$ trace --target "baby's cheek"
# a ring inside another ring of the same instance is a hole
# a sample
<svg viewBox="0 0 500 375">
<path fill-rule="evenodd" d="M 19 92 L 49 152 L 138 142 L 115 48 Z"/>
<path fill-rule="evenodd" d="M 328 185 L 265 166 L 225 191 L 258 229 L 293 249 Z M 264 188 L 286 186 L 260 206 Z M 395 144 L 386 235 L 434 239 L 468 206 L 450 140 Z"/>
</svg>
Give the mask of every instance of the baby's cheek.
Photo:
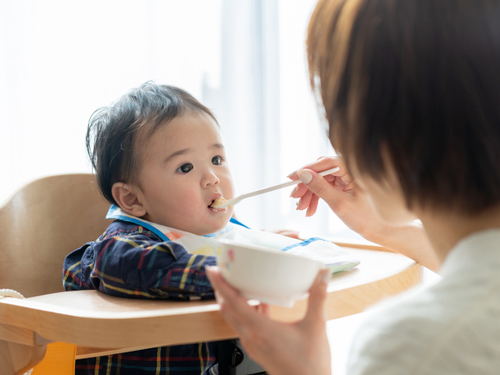
<svg viewBox="0 0 500 375">
<path fill-rule="evenodd" d="M 200 206 L 199 200 L 193 192 L 188 190 L 183 190 L 185 191 L 180 192 L 171 198 L 170 202 L 170 206 L 173 210 L 172 214 L 180 215 L 179 217 L 191 216 L 195 215 L 195 210 L 196 212 L 198 206 Z"/>
<path fill-rule="evenodd" d="M 193 211 L 198 211 L 204 206 L 208 206 L 208 202 L 203 202 L 199 195 L 194 192 L 191 192 L 187 190 L 183 193 L 182 200 L 182 205 L 186 210 Z"/>
<path fill-rule="evenodd" d="M 177 224 L 171 226 L 193 233 L 198 234 L 198 227 L 200 223 L 200 215 L 199 211 L 194 211 L 190 207 L 186 207 L 180 212 L 179 212 L 175 220 Z"/>
<path fill-rule="evenodd" d="M 227 184 L 226 188 L 222 190 L 225 200 L 230 199 L 235 197 L 234 186 L 231 181 L 231 183 L 229 184 Z"/>
</svg>

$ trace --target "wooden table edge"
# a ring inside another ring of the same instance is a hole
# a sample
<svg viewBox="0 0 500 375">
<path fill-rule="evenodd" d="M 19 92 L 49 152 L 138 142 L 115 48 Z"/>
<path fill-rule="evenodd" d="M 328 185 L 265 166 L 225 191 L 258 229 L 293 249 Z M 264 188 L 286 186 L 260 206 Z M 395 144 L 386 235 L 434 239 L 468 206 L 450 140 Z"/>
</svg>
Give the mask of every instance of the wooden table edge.
<svg viewBox="0 0 500 375">
<path fill-rule="evenodd" d="M 414 263 L 402 271 L 391 276 L 353 287 L 329 292 L 327 298 L 327 319 L 331 320 L 361 312 L 369 306 L 384 298 L 401 292 L 419 283 L 422 279 L 421 267 L 418 263 Z M 50 325 L 41 324 L 40 318 L 35 312 L 33 318 L 37 325 L 43 327 L 37 332 L 29 327 L 10 326 L 6 324 L 0 324 L 0 339 L 25 345 L 34 346 L 44 345 L 48 342 L 55 341 L 73 342 L 77 344 L 77 358 L 86 358 L 123 352 L 125 348 L 120 345 L 106 345 L 96 348 L 94 336 L 89 340 L 80 340 L 78 334 L 73 335 L 66 329 L 59 331 L 50 329 Z M 229 339 L 236 337 L 235 333 L 225 322 L 219 312 L 219 308 L 214 300 L 206 304 L 212 307 L 210 311 L 193 312 L 193 314 L 202 314 L 200 321 L 188 335 L 189 341 L 185 337 L 186 333 L 170 336 L 168 341 L 163 337 L 161 341 L 157 340 L 147 345 L 139 340 L 132 340 L 137 345 L 126 345 L 126 351 L 143 349 L 151 347 L 173 345 L 180 345 L 194 342 L 215 341 Z M 272 306 L 271 311 L 273 319 L 289 322 L 298 320 L 304 315 L 307 307 L 307 299 L 296 303 L 293 309 L 288 309 Z M 361 249 L 393 252 L 382 247 L 367 245 L 342 244 L 343 247 L 353 247 Z M 60 324 L 65 327 L 72 327 L 72 319 L 93 319 L 78 317 L 60 318 L 70 320 Z M 218 329 L 196 331 L 199 325 L 203 326 L 208 323 Z M 5 306 L 0 299 L 0 315 Z M 154 321 L 159 317 L 143 317 Z M 18 306 L 19 311 L 26 307 Z"/>
</svg>

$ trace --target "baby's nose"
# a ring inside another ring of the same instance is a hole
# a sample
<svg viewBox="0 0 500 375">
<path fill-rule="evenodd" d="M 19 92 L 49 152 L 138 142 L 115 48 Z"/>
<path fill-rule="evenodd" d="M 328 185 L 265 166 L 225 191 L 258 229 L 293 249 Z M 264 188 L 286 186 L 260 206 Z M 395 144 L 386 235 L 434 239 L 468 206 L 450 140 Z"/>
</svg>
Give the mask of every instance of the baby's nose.
<svg viewBox="0 0 500 375">
<path fill-rule="evenodd" d="M 206 174 L 202 182 L 202 185 L 205 186 L 216 185 L 220 183 L 220 180 L 216 174 L 212 172 Z"/>
</svg>

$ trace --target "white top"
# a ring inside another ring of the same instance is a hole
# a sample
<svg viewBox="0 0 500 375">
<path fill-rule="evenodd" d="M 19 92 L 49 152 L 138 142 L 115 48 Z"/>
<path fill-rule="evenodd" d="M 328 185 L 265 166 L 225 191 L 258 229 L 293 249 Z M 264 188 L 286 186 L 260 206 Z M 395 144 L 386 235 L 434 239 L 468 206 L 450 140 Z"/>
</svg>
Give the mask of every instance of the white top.
<svg viewBox="0 0 500 375">
<path fill-rule="evenodd" d="M 447 257 L 440 271 L 442 279 L 434 285 L 401 302 L 381 310 L 364 324 L 355 338 L 348 363 L 348 375 L 393 375 L 412 375 L 437 374 L 441 375 L 482 374 L 500 374 L 500 230 L 488 230 L 476 233 L 460 241 Z"/>
</svg>

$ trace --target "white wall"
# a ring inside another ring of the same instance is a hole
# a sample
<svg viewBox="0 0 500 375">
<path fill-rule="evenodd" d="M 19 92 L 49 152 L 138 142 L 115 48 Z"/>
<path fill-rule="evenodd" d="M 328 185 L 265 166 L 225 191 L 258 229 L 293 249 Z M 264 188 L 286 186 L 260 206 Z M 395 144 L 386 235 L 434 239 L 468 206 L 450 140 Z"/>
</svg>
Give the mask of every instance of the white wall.
<svg viewBox="0 0 500 375">
<path fill-rule="evenodd" d="M 287 174 L 322 155 L 334 153 L 325 136 L 324 125 L 319 124 L 316 106 L 308 84 L 305 53 L 305 40 L 307 23 L 316 0 L 199 0 L 179 1 L 145 0 L 72 1 L 58 0 L 0 0 L 0 153 L 2 180 L 0 186 L 0 203 L 27 182 L 45 175 L 91 171 L 87 158 L 84 139 L 88 119 L 93 111 L 148 80 L 182 87 L 213 109 L 220 121 L 238 194 L 284 181 Z M 336 217 L 322 204 L 316 217 L 304 219 L 304 213 L 295 211 L 295 202 L 289 198 L 291 188 L 241 202 L 237 209 L 238 218 L 255 228 L 298 230 L 308 235 L 350 235 Z"/>
<path fill-rule="evenodd" d="M 204 81 L 217 81 L 219 71 L 220 11 L 221 1 L 191 0 L 187 2 L 140 1 L 120 0 L 79 2 L 56 0 L 33 1 L 27 0 L 12 1 L 2 0 L 0 6 L 0 157 L 2 161 L 2 183 L 0 187 L 0 202 L 26 182 L 44 175 L 77 172 L 90 172 L 84 141 L 87 122 L 93 111 L 101 106 L 107 105 L 130 89 L 148 80 L 181 86 L 200 99 Z"/>
</svg>

